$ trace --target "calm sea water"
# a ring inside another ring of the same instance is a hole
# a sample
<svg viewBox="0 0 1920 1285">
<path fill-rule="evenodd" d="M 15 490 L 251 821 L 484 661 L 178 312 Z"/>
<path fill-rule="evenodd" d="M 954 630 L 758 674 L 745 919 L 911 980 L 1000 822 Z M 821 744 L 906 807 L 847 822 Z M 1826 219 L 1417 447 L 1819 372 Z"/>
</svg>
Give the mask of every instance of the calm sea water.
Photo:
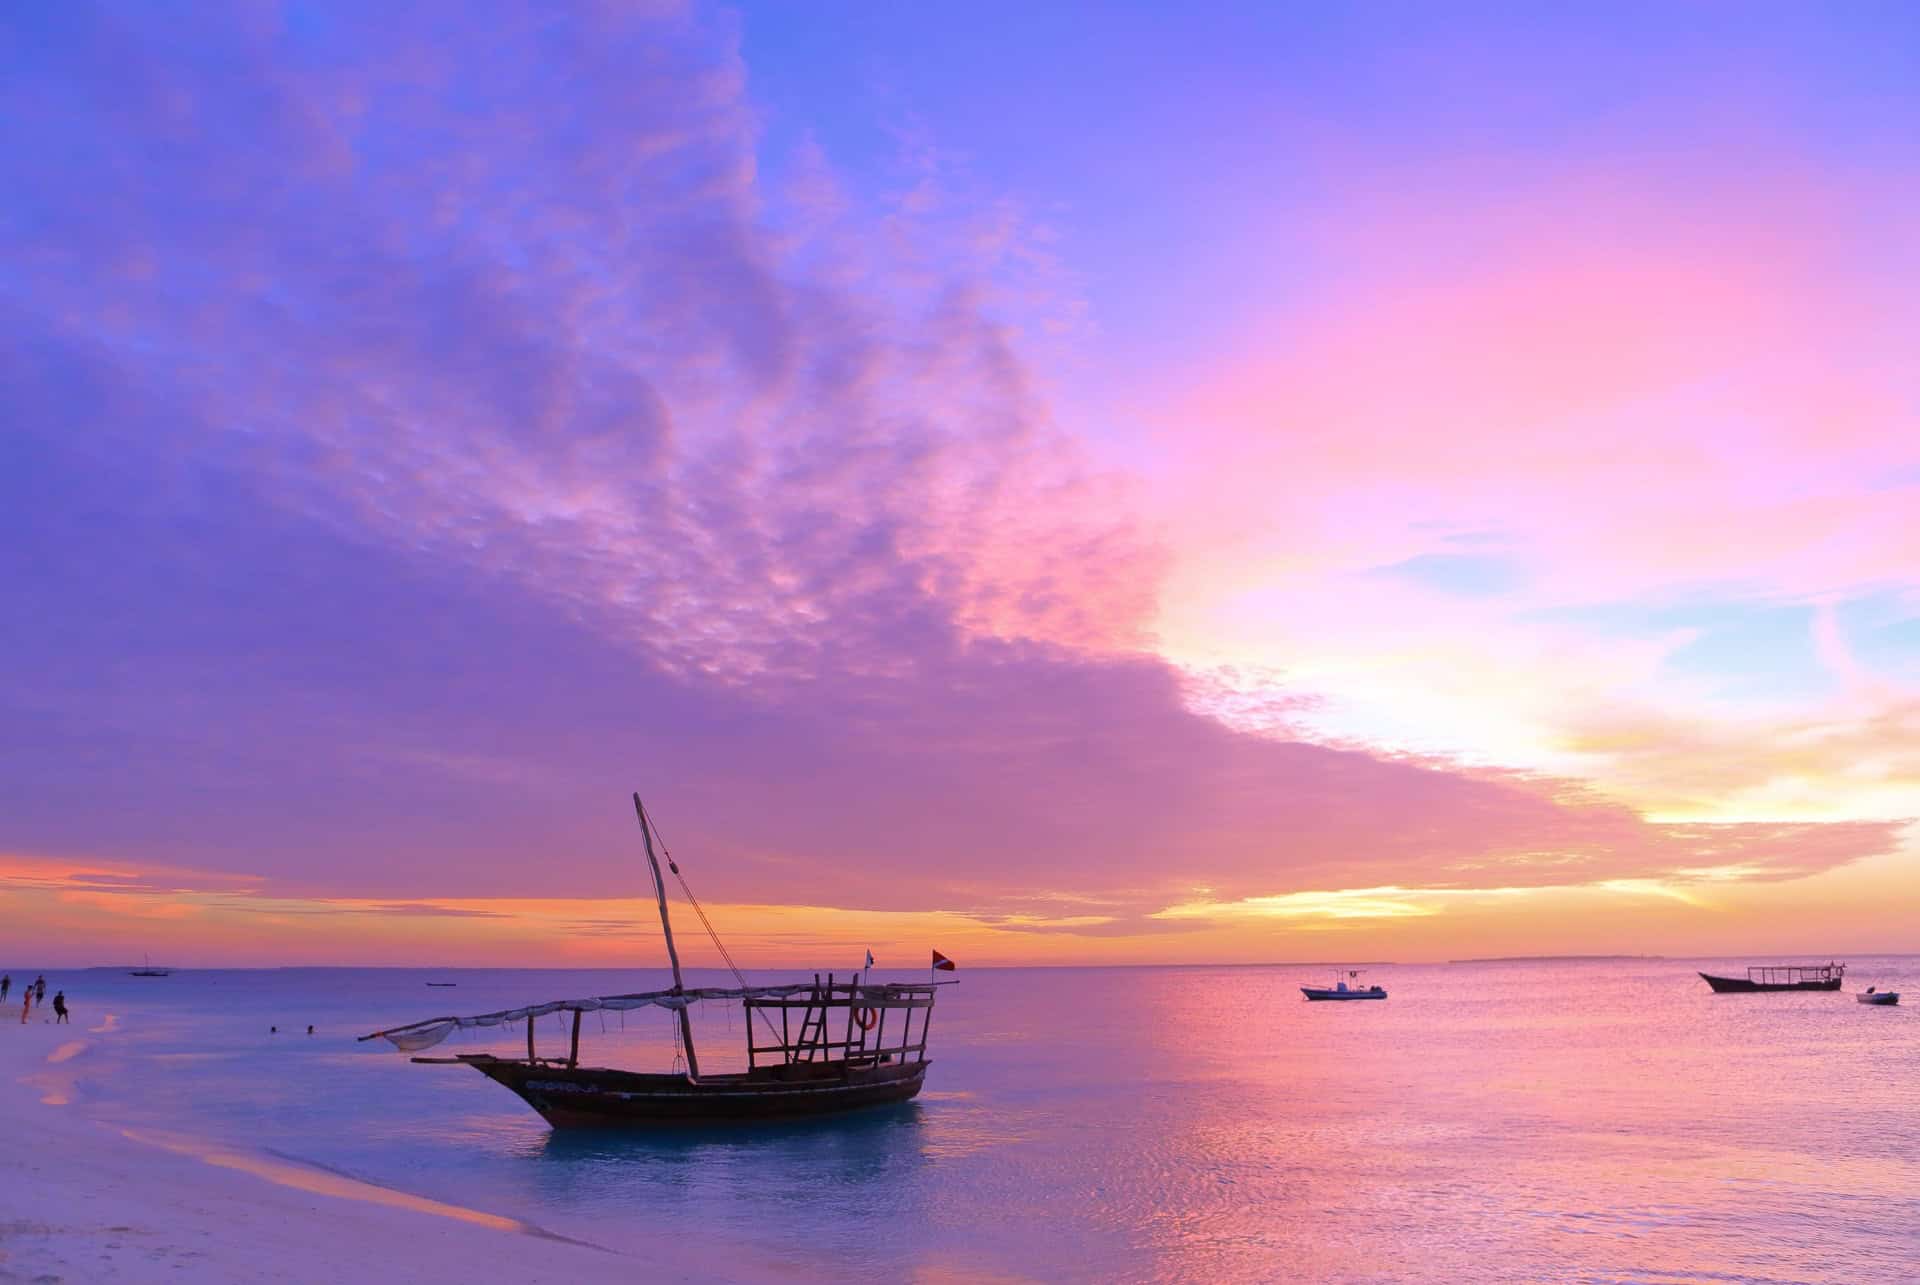
<svg viewBox="0 0 1920 1285">
<path fill-rule="evenodd" d="M 642 1254 L 663 1236 L 709 1246 L 716 1277 L 1052 1280 L 1432 1280 L 1861 1281 L 1920 1279 L 1920 958 L 1854 959 L 1849 985 L 1906 989 L 1911 1008 L 1868 1009 L 1847 994 L 1713 996 L 1693 972 L 1716 961 L 1647 961 L 1384 967 L 1369 973 L 1393 994 L 1384 1004 L 1305 1004 L 1295 986 L 1325 974 L 1293 967 L 970 970 L 941 995 L 927 1092 L 913 1105 L 769 1132 L 556 1135 L 511 1095 L 466 1068 L 420 1066 L 353 1035 L 415 1018 L 664 985 L 653 972 L 329 970 L 204 971 L 147 981 L 104 970 L 48 975 L 72 997 L 81 1034 L 112 1012 L 118 1025 L 67 1065 L 79 1076 L 73 1109 L 274 1150 L 418 1194 L 529 1220 L 551 1231 Z M 586 1059 L 660 1070 L 672 1058 L 667 1012 L 587 1017 Z M 712 1004 L 698 1017 L 703 1063 L 738 1051 L 744 1032 L 738 1009 Z M 563 1052 L 561 1019 L 546 1018 L 542 1041 Z M 437 1052 L 497 1046 L 456 1038 Z"/>
</svg>

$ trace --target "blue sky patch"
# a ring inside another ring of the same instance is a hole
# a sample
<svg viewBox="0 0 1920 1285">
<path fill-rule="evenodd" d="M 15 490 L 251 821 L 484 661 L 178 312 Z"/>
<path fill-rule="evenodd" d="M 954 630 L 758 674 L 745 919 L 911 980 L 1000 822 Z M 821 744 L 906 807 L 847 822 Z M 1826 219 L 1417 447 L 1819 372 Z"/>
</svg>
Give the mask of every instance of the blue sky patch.
<svg viewBox="0 0 1920 1285">
<path fill-rule="evenodd" d="M 1518 563 L 1509 558 L 1476 554 L 1421 554 L 1403 561 L 1374 568 L 1367 574 L 1400 578 L 1437 591 L 1466 597 L 1485 597 L 1510 592 L 1523 586 L 1527 577 Z"/>
</svg>

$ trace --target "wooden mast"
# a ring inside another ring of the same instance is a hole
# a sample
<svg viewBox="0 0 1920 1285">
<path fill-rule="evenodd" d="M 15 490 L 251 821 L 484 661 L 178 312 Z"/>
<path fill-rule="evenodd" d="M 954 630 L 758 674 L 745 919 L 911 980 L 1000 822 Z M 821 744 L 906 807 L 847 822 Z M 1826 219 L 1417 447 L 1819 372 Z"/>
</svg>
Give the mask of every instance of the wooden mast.
<svg viewBox="0 0 1920 1285">
<path fill-rule="evenodd" d="M 663 932 L 674 980 L 673 993 L 678 997 L 684 995 L 684 983 L 671 928 L 662 874 L 651 840 L 651 829 L 639 795 L 635 791 L 633 799 L 656 892 Z M 700 1076 L 687 1006 L 683 1004 L 678 1010 L 680 1028 L 687 1059 L 689 1079 L 697 1082 Z"/>
</svg>

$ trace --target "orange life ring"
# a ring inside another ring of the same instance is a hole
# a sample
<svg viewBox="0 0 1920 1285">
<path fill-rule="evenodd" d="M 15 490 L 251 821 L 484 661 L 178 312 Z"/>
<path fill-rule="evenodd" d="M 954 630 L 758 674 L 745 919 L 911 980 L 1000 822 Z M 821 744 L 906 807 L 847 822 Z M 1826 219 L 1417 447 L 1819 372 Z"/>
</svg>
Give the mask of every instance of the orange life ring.
<svg viewBox="0 0 1920 1285">
<path fill-rule="evenodd" d="M 861 1008 L 854 1011 L 854 1020 L 861 1030 L 866 1031 L 873 1029 L 879 1018 L 878 1010 L 871 1008 Z"/>
</svg>

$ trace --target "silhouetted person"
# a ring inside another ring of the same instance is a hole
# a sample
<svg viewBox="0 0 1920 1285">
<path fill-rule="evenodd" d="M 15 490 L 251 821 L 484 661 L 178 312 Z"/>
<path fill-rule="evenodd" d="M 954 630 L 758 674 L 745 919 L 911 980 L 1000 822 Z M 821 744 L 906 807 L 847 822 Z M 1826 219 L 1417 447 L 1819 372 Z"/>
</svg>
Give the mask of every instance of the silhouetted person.
<svg viewBox="0 0 1920 1285">
<path fill-rule="evenodd" d="M 56 991 L 52 1004 L 56 1015 L 56 1024 L 63 1023 L 69 1023 L 69 1014 L 66 1005 L 63 991 Z"/>
<path fill-rule="evenodd" d="M 277 1034 L 277 1025 L 273 1025 L 275 1026 L 270 1026 L 270 1034 Z"/>
<path fill-rule="evenodd" d="M 32 1003 L 32 991 L 31 987 L 27 987 L 23 992 L 23 1001 L 21 1023 L 26 1024 Z"/>
<path fill-rule="evenodd" d="M 44 1002 L 46 984 L 44 976 L 40 975 L 36 980 L 34 985 L 36 1002 Z"/>
<path fill-rule="evenodd" d="M 10 975 L 0 976 L 0 1002 L 4 1002 L 11 987 L 11 979 Z"/>
<path fill-rule="evenodd" d="M 313 1025 L 309 1024 L 306 1031 L 307 1035 L 310 1036 L 314 1035 L 315 1029 Z"/>
</svg>

